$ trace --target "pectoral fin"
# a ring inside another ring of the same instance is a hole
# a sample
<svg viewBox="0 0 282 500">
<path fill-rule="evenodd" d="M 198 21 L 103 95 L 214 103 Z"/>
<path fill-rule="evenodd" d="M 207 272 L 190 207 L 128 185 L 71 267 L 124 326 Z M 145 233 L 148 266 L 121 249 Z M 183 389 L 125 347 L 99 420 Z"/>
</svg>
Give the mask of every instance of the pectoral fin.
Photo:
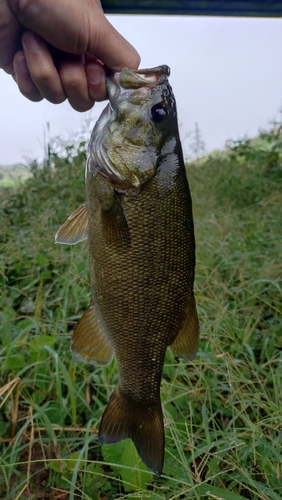
<svg viewBox="0 0 282 500">
<path fill-rule="evenodd" d="M 100 205 L 103 228 L 103 233 L 109 246 L 119 251 L 126 251 L 130 245 L 130 232 L 125 212 L 120 202 L 121 195 L 112 188 L 112 187 L 105 183 L 101 176 L 97 176 L 95 180 L 95 188 L 97 197 Z"/>
<path fill-rule="evenodd" d="M 79 207 L 69 216 L 67 220 L 60 228 L 57 232 L 55 236 L 55 243 L 67 244 L 68 245 L 73 245 L 86 239 L 87 239 L 88 227 L 88 215 L 87 206 L 86 202 Z"/>
<path fill-rule="evenodd" d="M 181 329 L 174 341 L 170 346 L 173 351 L 179 356 L 185 359 L 192 360 L 195 356 L 197 352 L 199 343 L 199 322 L 196 307 L 195 299 L 192 297 L 186 312 L 186 315 Z"/>
<path fill-rule="evenodd" d="M 102 216 L 104 233 L 107 239 L 109 245 L 116 248 L 118 250 L 127 250 L 130 246 L 130 232 L 128 224 L 125 213 L 116 195 L 112 195 L 114 196 L 113 202 L 109 210 L 103 210 Z"/>
<path fill-rule="evenodd" d="M 114 354 L 114 350 L 105 330 L 105 328 L 95 305 L 93 300 L 90 305 L 75 327 L 71 342 L 71 354 L 79 361 L 96 365 L 106 365 L 111 362 Z"/>
</svg>

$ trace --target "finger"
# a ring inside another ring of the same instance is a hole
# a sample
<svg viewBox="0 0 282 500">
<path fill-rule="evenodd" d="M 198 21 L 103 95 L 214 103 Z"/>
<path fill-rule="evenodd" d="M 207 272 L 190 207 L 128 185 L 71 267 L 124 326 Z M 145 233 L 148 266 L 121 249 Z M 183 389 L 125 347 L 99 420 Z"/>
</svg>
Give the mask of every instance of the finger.
<svg viewBox="0 0 282 500">
<path fill-rule="evenodd" d="M 84 58 L 81 56 L 73 56 L 65 55 L 65 59 L 59 63 L 59 74 L 64 91 L 72 107 L 77 111 L 83 112 L 87 111 L 93 107 L 95 99 L 92 99 L 88 91 L 88 85 L 84 65 Z"/>
<path fill-rule="evenodd" d="M 105 16 L 100 15 L 99 24 L 98 26 L 97 19 L 90 19 L 90 23 L 92 21 L 93 25 L 90 24 L 90 28 L 89 45 L 87 49 L 91 54 L 95 54 L 105 65 L 113 71 L 119 71 L 126 67 L 133 69 L 137 69 L 140 63 L 140 56 L 133 46 L 112 26 Z"/>
<path fill-rule="evenodd" d="M 66 98 L 65 94 L 58 72 L 51 55 L 48 44 L 39 36 L 29 31 L 25 31 L 22 37 L 22 43 L 25 57 L 30 76 L 35 85 L 42 97 L 55 104 L 63 102 Z"/>
<path fill-rule="evenodd" d="M 16 17 L 11 10 L 6 0 L 1 0 L 0 3 L 0 68 L 5 69 L 3 70 L 12 75 L 14 74 L 13 61 L 15 53 L 21 48 L 21 34 L 19 25 L 17 21 Z"/>
<path fill-rule="evenodd" d="M 88 92 L 91 99 L 98 102 L 102 101 L 108 98 L 108 95 L 106 87 L 106 73 L 105 68 L 103 65 L 93 58 L 85 56 L 85 61 L 85 66 L 84 66 L 88 84 Z"/>
<path fill-rule="evenodd" d="M 80 55 L 89 52 L 97 57 L 108 67 L 114 71 L 119 71 L 125 66 L 133 69 L 137 68 L 140 62 L 140 56 L 130 43 L 119 34 L 106 18 L 98 0 L 82 0 L 78 1 L 62 0 L 58 2 L 47 2 L 43 0 L 27 0 L 23 1 L 15 0 L 8 0 L 11 7 L 17 15 L 22 25 L 43 37 L 51 45 L 64 52 Z"/>
<path fill-rule="evenodd" d="M 32 101 L 37 102 L 42 100 L 43 98 L 32 80 L 30 76 L 29 72 L 23 51 L 18 51 L 15 56 L 13 64 L 15 73 L 15 79 L 19 88 L 20 92 L 27 98 Z"/>
</svg>

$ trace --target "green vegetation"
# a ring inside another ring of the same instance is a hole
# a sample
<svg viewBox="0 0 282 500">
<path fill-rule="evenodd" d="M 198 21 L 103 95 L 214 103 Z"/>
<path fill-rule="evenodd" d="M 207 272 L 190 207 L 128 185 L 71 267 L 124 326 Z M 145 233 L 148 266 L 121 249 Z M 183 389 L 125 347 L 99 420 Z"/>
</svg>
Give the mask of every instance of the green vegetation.
<svg viewBox="0 0 282 500">
<path fill-rule="evenodd" d="M 77 149 L 68 147 L 64 155 L 54 155 L 55 172 L 32 165 L 30 178 L 16 189 L 7 189 L 1 193 L 0 212 L 1 231 L 0 236 L 0 362 L 0 499 L 80 499 L 89 500 L 138 499 L 161 500 L 171 499 L 278 500 L 282 499 L 282 369 L 282 303 L 281 296 L 282 268 L 281 256 L 282 152 L 278 131 L 268 133 L 258 145 L 245 140 L 231 144 L 226 154 L 203 159 L 187 167 L 193 197 L 197 244 L 196 296 L 201 324 L 201 343 L 199 353 L 192 364 L 177 360 L 168 349 L 162 385 L 162 394 L 166 431 L 166 447 L 164 473 L 161 478 L 154 477 L 141 463 L 130 440 L 101 447 L 96 437 L 102 412 L 117 381 L 117 369 L 115 361 L 108 367 L 95 369 L 74 361 L 70 356 L 69 347 L 72 327 L 90 302 L 90 292 L 86 246 L 85 242 L 74 247 L 54 245 L 54 234 L 70 213 L 84 201 L 84 176 L 85 150 L 83 142 Z"/>
</svg>

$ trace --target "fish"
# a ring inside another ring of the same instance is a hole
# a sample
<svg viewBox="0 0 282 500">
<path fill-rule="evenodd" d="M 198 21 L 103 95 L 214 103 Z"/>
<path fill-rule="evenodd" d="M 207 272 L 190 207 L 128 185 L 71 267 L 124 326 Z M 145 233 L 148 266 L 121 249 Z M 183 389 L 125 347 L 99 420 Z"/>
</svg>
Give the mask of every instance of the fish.
<svg viewBox="0 0 282 500">
<path fill-rule="evenodd" d="M 195 241 L 191 198 L 179 135 L 175 97 L 169 82 L 170 69 L 165 64 L 154 68 L 133 70 L 127 68 L 106 77 L 109 102 L 95 125 L 90 139 L 86 167 L 86 202 L 76 210 L 59 229 L 55 238 L 56 243 L 73 244 L 88 239 L 89 259 L 92 300 L 87 310 L 75 326 L 71 342 L 71 353 L 78 361 L 98 365 L 108 365 L 116 355 L 120 378 L 101 419 L 98 436 L 101 443 L 115 443 L 126 438 L 131 438 L 143 462 L 157 475 L 162 475 L 165 440 L 160 390 L 165 355 L 168 345 L 178 357 L 191 361 L 197 353 L 199 341 L 199 323 L 193 289 L 195 269 Z"/>
</svg>

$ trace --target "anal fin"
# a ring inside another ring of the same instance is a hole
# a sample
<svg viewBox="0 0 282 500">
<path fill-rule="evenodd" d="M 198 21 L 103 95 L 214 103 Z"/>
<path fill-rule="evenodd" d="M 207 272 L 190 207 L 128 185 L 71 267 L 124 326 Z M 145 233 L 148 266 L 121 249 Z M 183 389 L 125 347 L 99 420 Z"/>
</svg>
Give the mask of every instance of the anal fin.
<svg viewBox="0 0 282 500">
<path fill-rule="evenodd" d="M 55 243 L 67 244 L 68 245 L 73 245 L 86 239 L 87 239 L 88 227 L 88 215 L 87 206 L 86 202 L 79 207 L 69 216 L 67 220 L 60 228 L 57 232 L 55 236 Z"/>
<path fill-rule="evenodd" d="M 74 331 L 71 342 L 71 352 L 74 358 L 75 358 L 79 361 L 96 365 L 106 365 L 111 362 L 114 354 L 114 350 L 112 345 L 105 330 L 105 328 L 102 322 L 99 318 L 99 314 L 93 300 L 90 305 L 74 328 Z"/>
<path fill-rule="evenodd" d="M 173 351 L 179 356 L 185 359 L 192 360 L 195 356 L 197 352 L 199 344 L 199 323 L 194 296 L 192 296 L 188 307 L 186 313 L 182 327 L 176 338 L 170 346 Z"/>
</svg>

